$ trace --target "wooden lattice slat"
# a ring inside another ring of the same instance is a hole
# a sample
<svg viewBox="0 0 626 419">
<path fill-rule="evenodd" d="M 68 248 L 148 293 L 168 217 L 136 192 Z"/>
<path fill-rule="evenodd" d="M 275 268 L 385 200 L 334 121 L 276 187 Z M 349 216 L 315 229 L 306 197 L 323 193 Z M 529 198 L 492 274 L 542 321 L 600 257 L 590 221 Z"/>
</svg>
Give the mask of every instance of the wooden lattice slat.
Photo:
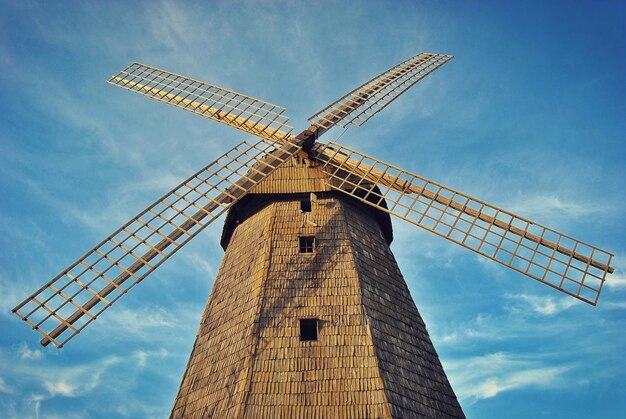
<svg viewBox="0 0 626 419">
<path fill-rule="evenodd" d="M 44 346 L 51 342 L 61 347 L 101 314 L 105 310 L 158 267 L 274 170 L 301 150 L 300 145 L 288 142 L 277 143 L 265 139 L 253 144 L 244 141 L 183 182 L 132 219 L 13 309 L 15 314 L 44 336 L 41 342 Z"/>
<path fill-rule="evenodd" d="M 454 57 L 450 55 L 425 53 L 421 53 L 397 65 L 366 82 L 312 116 L 308 120 L 311 124 L 323 130 L 327 130 L 336 125 L 344 128 L 349 124 L 360 126 L 419 81 Z"/>
<path fill-rule="evenodd" d="M 275 140 L 286 140 L 293 128 L 286 124 L 290 118 L 283 115 L 285 108 L 229 90 L 160 69 L 135 62 L 107 81 L 111 84 L 141 94 L 145 96 L 188 111 L 266 139 Z"/>
<path fill-rule="evenodd" d="M 374 207 L 403 219 L 563 292 L 593 305 L 597 303 L 606 275 L 615 271 L 610 265 L 613 255 L 607 252 L 467 195 L 335 143 L 327 145 L 316 144 L 310 154 L 323 165 L 324 169 L 330 176 L 329 184 L 332 188 L 348 194 Z"/>
</svg>

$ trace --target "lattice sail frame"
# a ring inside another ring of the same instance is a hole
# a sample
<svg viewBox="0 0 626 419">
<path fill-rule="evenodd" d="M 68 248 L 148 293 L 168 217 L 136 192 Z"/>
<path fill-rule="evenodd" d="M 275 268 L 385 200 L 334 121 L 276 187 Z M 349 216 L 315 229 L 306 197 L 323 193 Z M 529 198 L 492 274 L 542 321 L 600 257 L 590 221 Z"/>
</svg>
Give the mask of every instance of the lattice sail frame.
<svg viewBox="0 0 626 419">
<path fill-rule="evenodd" d="M 293 128 L 287 125 L 289 118 L 284 115 L 285 108 L 226 89 L 160 69 L 135 62 L 130 65 L 107 81 L 111 84 L 216 121 L 231 126 L 259 137 L 274 140 L 288 139 Z"/>
<path fill-rule="evenodd" d="M 147 276 L 243 196 L 270 173 L 301 150 L 301 146 L 290 142 L 278 144 L 268 140 L 262 140 L 254 144 L 242 142 L 180 184 L 128 222 L 12 310 L 15 314 L 44 336 L 41 342 L 44 347 L 51 342 L 59 348 L 63 346 L 122 296 Z"/>
<path fill-rule="evenodd" d="M 425 53 L 420 53 L 382 73 L 353 90 L 307 119 L 311 124 L 326 131 L 336 125 L 344 128 L 349 124 L 360 126 L 385 107 L 415 84 L 453 58 L 452 55 Z"/>
<path fill-rule="evenodd" d="M 596 305 L 607 273 L 612 273 L 614 269 L 610 265 L 613 255 L 607 252 L 462 193 L 332 142 L 327 145 L 316 144 L 310 155 L 322 164 L 322 168 L 330 175 L 329 186 L 356 198 L 367 204 L 412 223 L 567 294 L 590 304 Z"/>
</svg>

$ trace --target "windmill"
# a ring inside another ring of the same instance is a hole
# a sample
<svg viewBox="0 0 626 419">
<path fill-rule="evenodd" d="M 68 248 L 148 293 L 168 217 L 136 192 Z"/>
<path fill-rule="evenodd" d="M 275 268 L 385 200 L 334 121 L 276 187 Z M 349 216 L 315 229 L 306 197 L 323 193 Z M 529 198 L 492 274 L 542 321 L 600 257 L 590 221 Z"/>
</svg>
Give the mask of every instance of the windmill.
<svg viewBox="0 0 626 419">
<path fill-rule="evenodd" d="M 63 346 L 218 217 L 228 210 L 221 241 L 225 254 L 208 301 L 171 417 L 368 417 L 464 417 L 421 318 L 389 248 L 392 238 L 390 215 L 398 217 L 575 298 L 596 306 L 607 273 L 612 273 L 611 254 L 472 197 L 336 143 L 317 140 L 334 126 L 362 125 L 416 83 L 452 59 L 450 55 L 421 53 L 374 77 L 309 118 L 310 127 L 294 136 L 284 108 L 226 89 L 135 62 L 107 81 L 114 85 L 253 134 L 260 140 L 240 143 L 157 200 L 14 308 L 13 312 L 42 335 L 41 345 Z"/>
</svg>

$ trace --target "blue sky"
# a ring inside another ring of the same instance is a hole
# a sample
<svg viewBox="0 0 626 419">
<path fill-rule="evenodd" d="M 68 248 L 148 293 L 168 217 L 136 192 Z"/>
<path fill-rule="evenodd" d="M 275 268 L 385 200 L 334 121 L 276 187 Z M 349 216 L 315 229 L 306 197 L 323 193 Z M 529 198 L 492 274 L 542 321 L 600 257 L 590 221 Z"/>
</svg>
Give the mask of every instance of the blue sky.
<svg viewBox="0 0 626 419">
<path fill-rule="evenodd" d="M 134 60 L 164 68 L 287 107 L 296 130 L 306 128 L 306 118 L 369 78 L 420 51 L 454 54 L 456 58 L 423 81 L 362 127 L 328 132 L 325 136 L 354 148 L 615 253 L 616 273 L 610 276 L 597 307 L 591 307 L 401 221 L 394 221 L 396 239 L 392 247 L 462 406 L 469 418 L 619 418 L 626 409 L 626 144 L 626 7 L 622 1 L 514 2 L 493 1 L 340 2 L 58 2 L 0 1 L 0 204 L 0 416 L 9 418 L 166 417 L 169 413 L 222 252 L 219 246 L 220 219 L 62 350 L 38 346 L 39 337 L 10 313 L 12 307 L 156 198 L 247 136 L 230 128 L 110 86 L 103 81 Z"/>
</svg>

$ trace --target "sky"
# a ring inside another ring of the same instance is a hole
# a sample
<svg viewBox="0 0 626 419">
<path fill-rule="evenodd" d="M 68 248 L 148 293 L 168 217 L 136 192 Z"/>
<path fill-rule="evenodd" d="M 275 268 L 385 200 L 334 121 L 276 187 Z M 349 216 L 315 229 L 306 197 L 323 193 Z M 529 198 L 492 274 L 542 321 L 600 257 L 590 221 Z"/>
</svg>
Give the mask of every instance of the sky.
<svg viewBox="0 0 626 419">
<path fill-rule="evenodd" d="M 615 273 L 608 278 L 597 307 L 585 304 L 398 219 L 393 220 L 395 239 L 392 248 L 462 407 L 469 418 L 620 418 L 626 410 L 626 53 L 626 5 L 621 1 L 570 1 L 256 2 L 77 1 L 47 2 L 0 0 L 0 253 L 0 418 L 162 418 L 169 414 L 221 256 L 219 241 L 223 218 L 214 223 L 61 350 L 39 346 L 39 336 L 10 312 L 12 307 L 165 192 L 239 142 L 253 137 L 231 128 L 105 84 L 105 80 L 135 60 L 285 106 L 296 131 L 307 128 L 306 118 L 378 73 L 422 51 L 455 55 L 454 59 L 422 81 L 362 127 L 330 131 L 325 137 L 503 208 L 615 254 Z"/>
</svg>

